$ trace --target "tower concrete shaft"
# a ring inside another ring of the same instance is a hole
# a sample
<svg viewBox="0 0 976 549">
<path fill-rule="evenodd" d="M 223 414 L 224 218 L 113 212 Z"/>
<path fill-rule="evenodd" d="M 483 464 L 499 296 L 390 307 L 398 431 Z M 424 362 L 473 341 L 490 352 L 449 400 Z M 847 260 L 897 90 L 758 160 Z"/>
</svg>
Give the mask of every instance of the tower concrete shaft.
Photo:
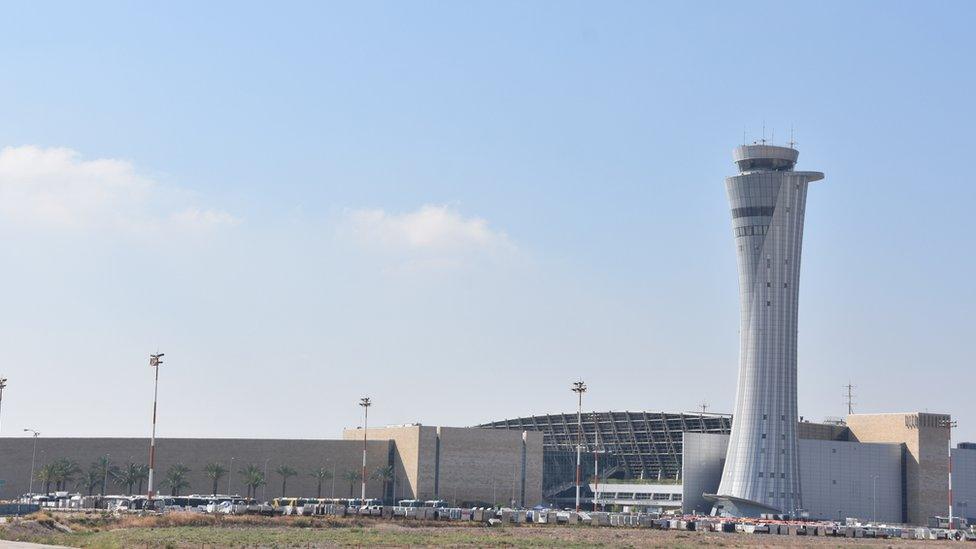
<svg viewBox="0 0 976 549">
<path fill-rule="evenodd" d="M 740 173 L 725 180 L 731 209 L 733 234 L 737 252 L 740 301 L 740 348 L 737 393 L 729 446 L 718 492 L 715 496 L 720 513 L 740 516 L 754 516 L 765 512 L 793 514 L 802 507 L 797 445 L 797 340 L 798 294 L 805 206 L 808 184 L 823 178 L 823 173 L 793 171 L 798 155 L 796 149 L 764 145 L 737 146 L 733 154 Z"/>
</svg>

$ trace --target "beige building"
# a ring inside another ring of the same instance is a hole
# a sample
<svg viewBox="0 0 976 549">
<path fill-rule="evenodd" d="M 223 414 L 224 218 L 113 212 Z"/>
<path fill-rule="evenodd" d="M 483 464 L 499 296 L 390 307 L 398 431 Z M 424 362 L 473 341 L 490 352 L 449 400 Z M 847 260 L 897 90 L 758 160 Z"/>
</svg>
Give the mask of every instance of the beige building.
<svg viewBox="0 0 976 549">
<path fill-rule="evenodd" d="M 901 443 L 904 449 L 904 466 L 902 470 L 904 489 L 904 513 L 910 524 L 927 524 L 929 517 L 946 515 L 948 511 L 949 430 L 946 425 L 950 415 L 917 412 L 912 413 L 856 414 L 847 416 L 847 424 L 853 440 L 864 442 Z"/>
<path fill-rule="evenodd" d="M 533 505 L 542 501 L 543 449 L 543 436 L 541 432 L 408 425 L 379 428 L 371 428 L 366 431 L 366 439 L 370 441 L 391 441 L 396 475 L 401 481 L 396 488 L 397 499 L 442 499 L 454 504 L 476 503 Z M 346 429 L 343 434 L 345 440 L 363 440 L 363 429 Z"/>
</svg>

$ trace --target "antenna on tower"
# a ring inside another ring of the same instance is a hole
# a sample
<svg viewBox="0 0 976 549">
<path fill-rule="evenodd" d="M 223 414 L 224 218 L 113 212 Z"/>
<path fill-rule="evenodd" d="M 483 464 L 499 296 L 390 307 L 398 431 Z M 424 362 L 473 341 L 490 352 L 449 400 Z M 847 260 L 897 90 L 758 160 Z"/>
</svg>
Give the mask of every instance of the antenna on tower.
<svg viewBox="0 0 976 549">
<path fill-rule="evenodd" d="M 791 123 L 790 140 L 789 144 L 790 148 L 795 148 L 796 143 L 794 137 L 794 129 L 792 124 Z"/>
<path fill-rule="evenodd" d="M 775 145 L 775 130 L 773 129 L 771 129 L 771 136 L 770 143 L 773 145 Z"/>
<path fill-rule="evenodd" d="M 853 390 L 855 387 L 850 382 L 844 387 L 848 390 L 845 396 L 847 404 L 848 410 L 848 415 L 853 414 L 853 410 L 854 398 Z"/>
<path fill-rule="evenodd" d="M 762 126 L 762 137 L 761 142 L 764 146 L 766 142 L 765 135 L 765 121 L 763 121 Z"/>
</svg>

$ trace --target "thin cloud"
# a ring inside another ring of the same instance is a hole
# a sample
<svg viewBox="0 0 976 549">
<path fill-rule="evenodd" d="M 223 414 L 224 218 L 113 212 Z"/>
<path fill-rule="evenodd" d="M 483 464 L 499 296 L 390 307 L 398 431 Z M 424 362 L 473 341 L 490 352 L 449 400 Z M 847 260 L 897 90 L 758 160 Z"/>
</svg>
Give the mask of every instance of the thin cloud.
<svg viewBox="0 0 976 549">
<path fill-rule="evenodd" d="M 213 209 L 202 208 L 186 203 L 189 194 L 175 189 L 167 189 L 149 177 L 140 174 L 130 162 L 116 159 L 85 159 L 77 151 L 67 148 L 44 148 L 27 145 L 0 149 L 0 220 L 21 226 L 58 230 L 120 230 L 130 232 L 148 232 L 172 229 L 205 229 L 236 224 L 237 220 L 229 213 Z"/>
<path fill-rule="evenodd" d="M 491 228 L 486 220 L 478 217 L 466 217 L 444 205 L 425 205 L 414 211 L 405 213 L 390 213 L 380 209 L 366 209 L 350 210 L 345 213 L 341 231 L 358 243 L 368 247 L 406 253 L 430 255 L 464 255 L 472 253 L 515 249 L 505 233 Z"/>
</svg>

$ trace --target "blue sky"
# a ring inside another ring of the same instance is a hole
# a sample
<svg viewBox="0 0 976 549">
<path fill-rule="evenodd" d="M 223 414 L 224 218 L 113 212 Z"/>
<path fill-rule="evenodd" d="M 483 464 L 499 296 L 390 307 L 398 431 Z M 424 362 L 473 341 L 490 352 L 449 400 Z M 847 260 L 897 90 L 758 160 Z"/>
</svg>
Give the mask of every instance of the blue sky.
<svg viewBox="0 0 976 549">
<path fill-rule="evenodd" d="M 970 397 L 974 352 L 974 186 L 968 167 L 974 144 L 973 4 L 962 2 L 673 3 L 627 2 L 87 3 L 33 2 L 7 6 L 0 27 L 0 263 L 7 292 L 0 321 L 0 374 L 11 379 L 3 405 L 2 433 L 10 436 L 29 426 L 51 435 L 143 435 L 147 430 L 151 377 L 145 355 L 158 349 L 167 355 L 161 382 L 160 433 L 164 436 L 332 437 L 359 421 L 358 397 L 372 395 L 375 423 L 472 424 L 516 415 L 573 409 L 572 380 L 587 380 L 586 409 L 693 410 L 704 400 L 715 411 L 731 411 L 738 352 L 736 267 L 723 177 L 732 174 L 731 148 L 762 133 L 782 144 L 794 127 L 801 168 L 827 173 L 809 195 L 801 289 L 800 414 L 813 419 L 844 414 L 843 384 L 855 383 L 858 412 L 941 410 L 958 416 L 962 438 L 976 439 L 976 407 Z"/>
</svg>

